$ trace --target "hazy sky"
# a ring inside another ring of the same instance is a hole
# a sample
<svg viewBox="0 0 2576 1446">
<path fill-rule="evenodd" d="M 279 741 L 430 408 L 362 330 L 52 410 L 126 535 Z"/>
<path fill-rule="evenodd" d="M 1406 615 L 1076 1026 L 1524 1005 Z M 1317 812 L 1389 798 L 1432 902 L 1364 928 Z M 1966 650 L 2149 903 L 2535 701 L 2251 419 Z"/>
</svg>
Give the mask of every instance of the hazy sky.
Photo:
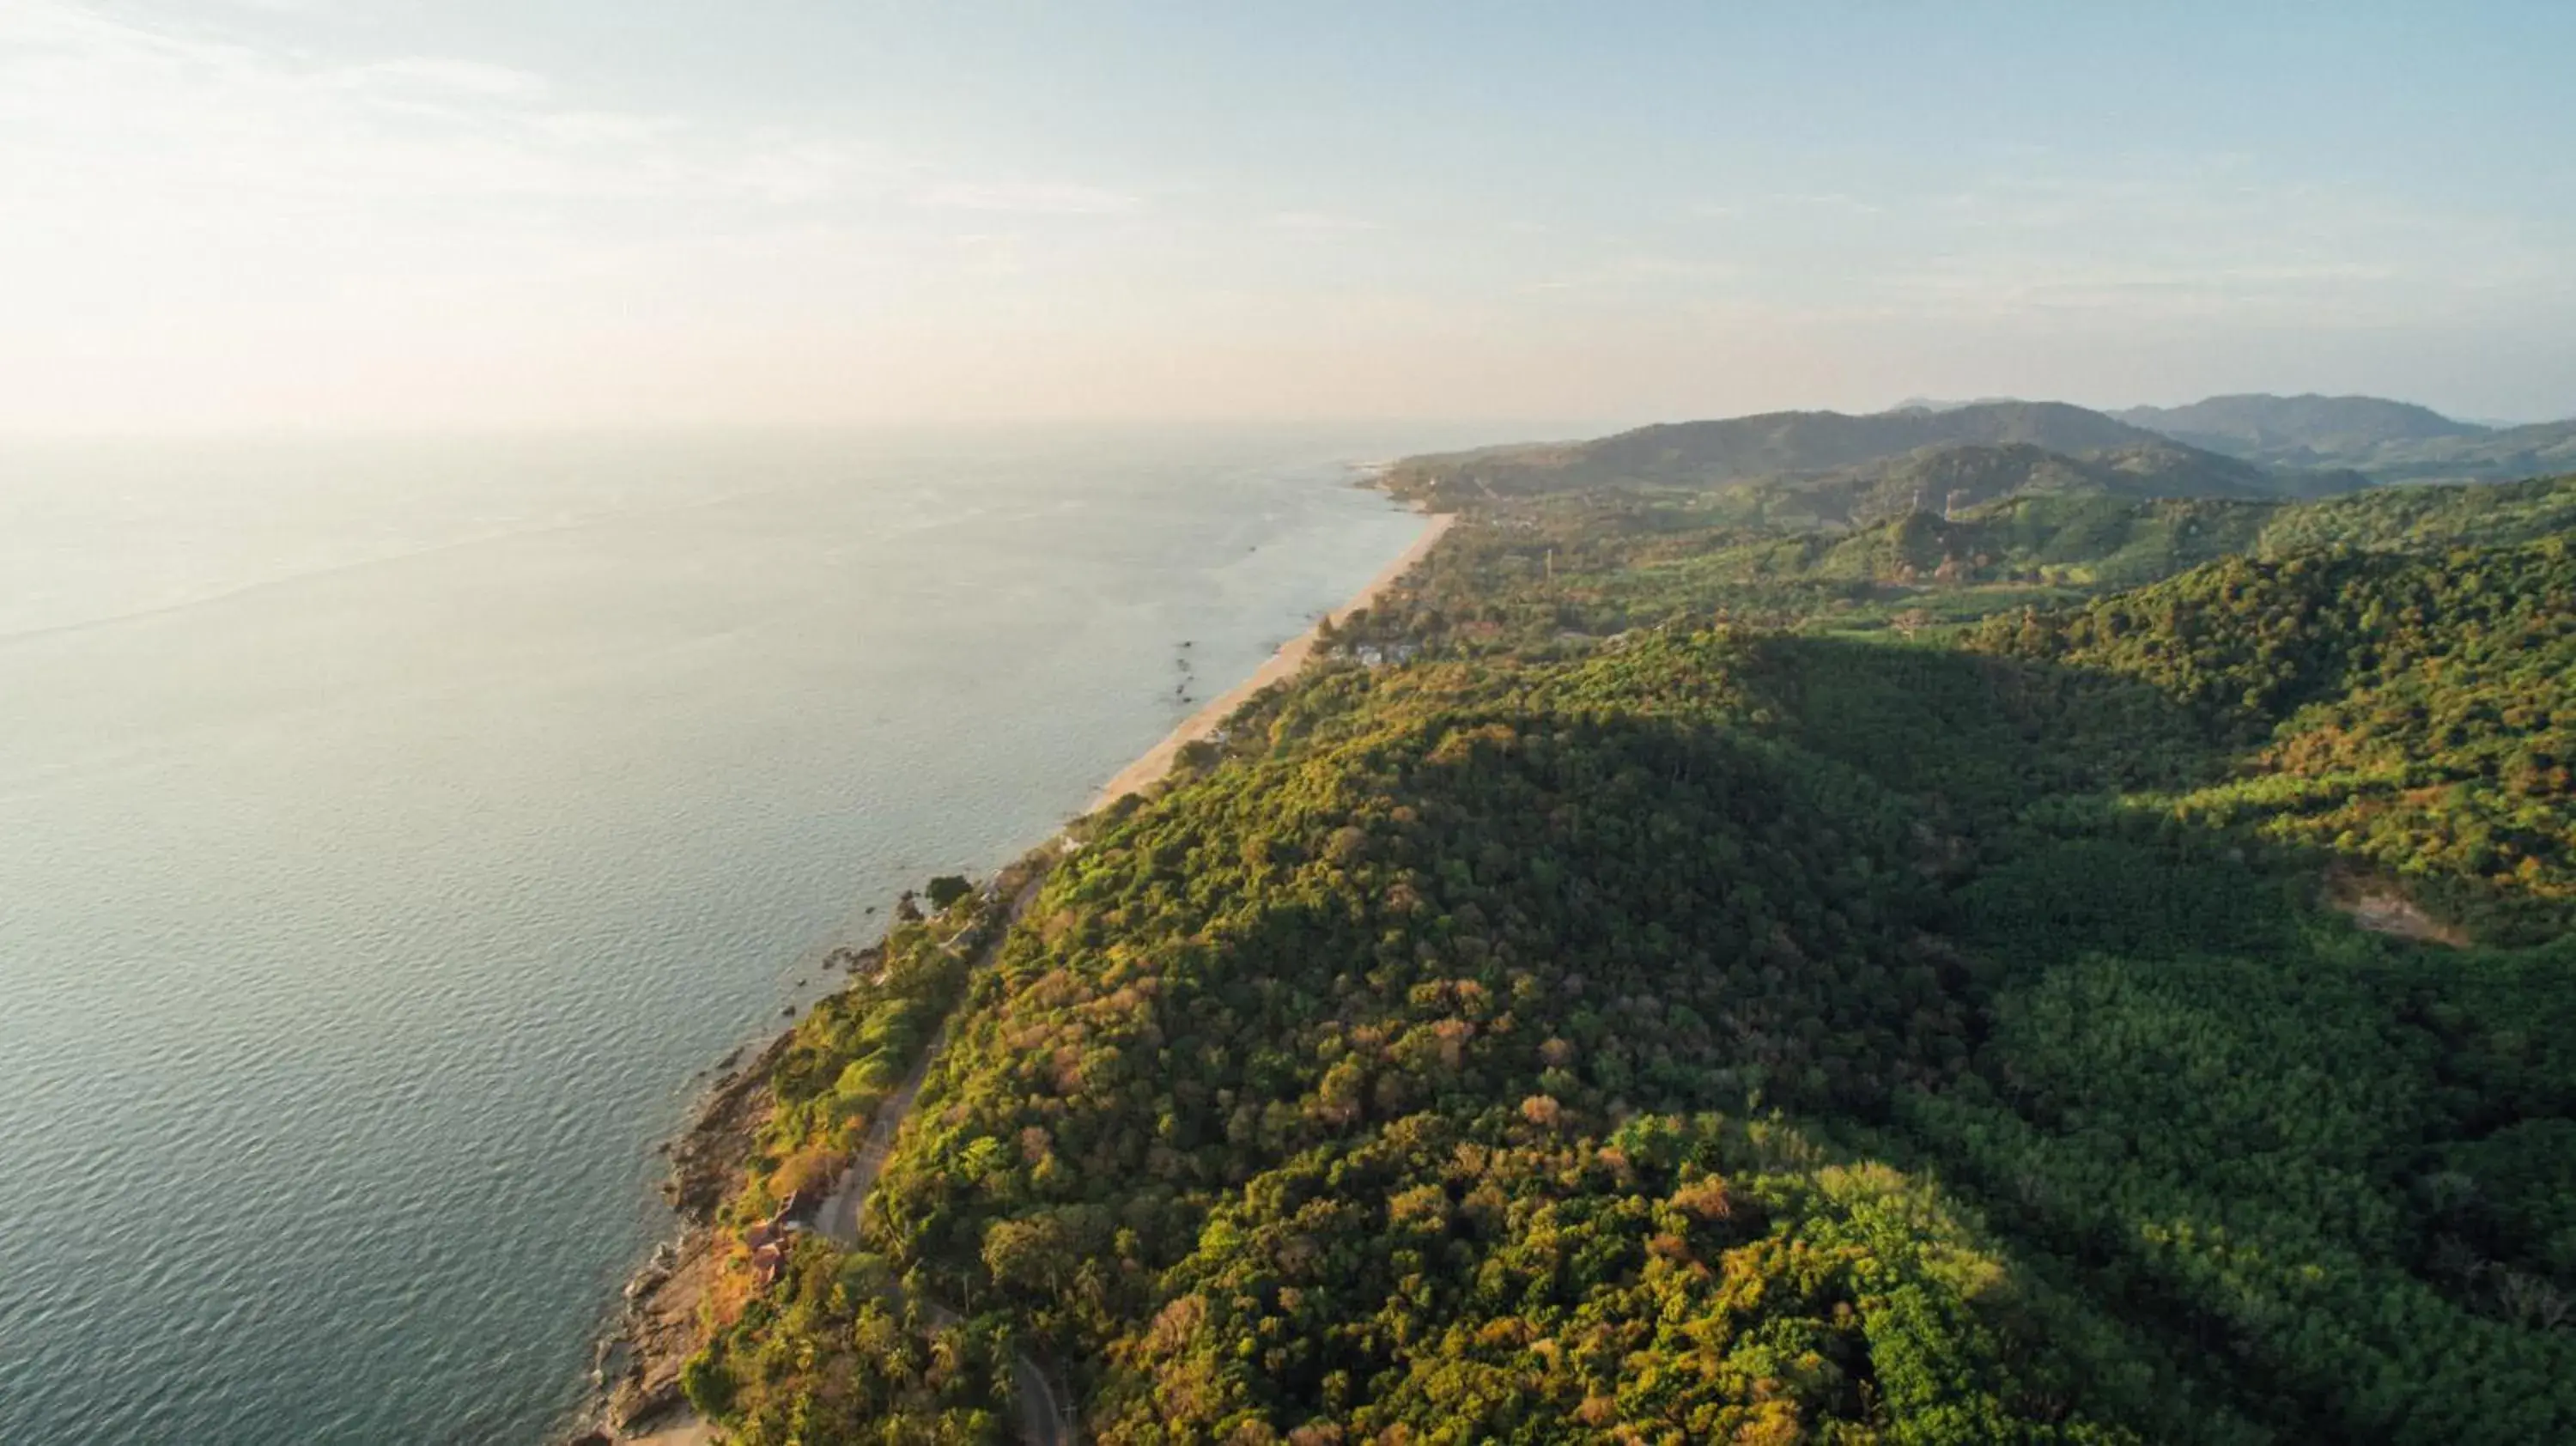
<svg viewBox="0 0 2576 1446">
<path fill-rule="evenodd" d="M 2361 390 L 2415 397 L 2473 417 L 2576 414 L 2576 4 L 1706 4 L 970 3 L 966 0 L 0 0 L 0 430 L 799 423 L 1003 417 L 1376 417 L 1643 419 L 1996 393 L 2165 403 L 2223 390 Z"/>
</svg>

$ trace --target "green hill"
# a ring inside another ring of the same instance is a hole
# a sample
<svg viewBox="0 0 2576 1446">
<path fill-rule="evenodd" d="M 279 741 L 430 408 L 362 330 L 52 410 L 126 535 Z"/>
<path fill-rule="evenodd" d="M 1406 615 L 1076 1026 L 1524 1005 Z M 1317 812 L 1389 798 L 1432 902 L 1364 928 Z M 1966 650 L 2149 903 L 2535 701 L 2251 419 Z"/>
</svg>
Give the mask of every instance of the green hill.
<svg viewBox="0 0 2576 1446">
<path fill-rule="evenodd" d="M 2256 778 L 2230 780 L 2175 800 L 2176 815 L 2260 829 L 2407 877 L 2450 918 L 2477 921 L 2488 934 L 2542 940 L 2576 931 L 2576 816 L 2569 811 L 2570 768 L 2576 768 L 2576 553 L 2565 531 L 2516 547 L 2452 550 L 2432 557 L 2338 549 L 2223 561 L 2068 612 L 1990 619 L 1969 644 L 2045 661 L 2081 676 L 2139 679 L 2258 743 Z"/>
</svg>

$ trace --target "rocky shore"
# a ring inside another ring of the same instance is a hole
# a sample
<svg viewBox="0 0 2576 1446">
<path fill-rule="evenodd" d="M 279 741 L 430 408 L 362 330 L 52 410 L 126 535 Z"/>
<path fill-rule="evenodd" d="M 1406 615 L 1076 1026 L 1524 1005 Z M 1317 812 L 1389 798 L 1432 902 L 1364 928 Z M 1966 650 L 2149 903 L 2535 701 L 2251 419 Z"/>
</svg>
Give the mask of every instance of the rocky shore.
<svg viewBox="0 0 2576 1446">
<path fill-rule="evenodd" d="M 626 1286 L 620 1317 L 597 1346 L 593 1377 L 595 1399 L 573 1441 L 579 1446 L 636 1440 L 686 1410 L 679 1384 L 680 1370 L 699 1343 L 701 1306 L 716 1275 L 718 1237 L 712 1226 L 718 1208 L 740 1181 L 756 1132 L 771 1110 L 768 1083 L 774 1064 L 791 1042 L 792 1031 L 782 1031 L 750 1059 L 727 1067 L 699 1104 L 690 1127 L 667 1146 L 672 1170 L 661 1191 L 681 1222 L 678 1238 L 662 1243 Z M 864 969 L 867 953 L 838 956 L 851 969 Z"/>
</svg>

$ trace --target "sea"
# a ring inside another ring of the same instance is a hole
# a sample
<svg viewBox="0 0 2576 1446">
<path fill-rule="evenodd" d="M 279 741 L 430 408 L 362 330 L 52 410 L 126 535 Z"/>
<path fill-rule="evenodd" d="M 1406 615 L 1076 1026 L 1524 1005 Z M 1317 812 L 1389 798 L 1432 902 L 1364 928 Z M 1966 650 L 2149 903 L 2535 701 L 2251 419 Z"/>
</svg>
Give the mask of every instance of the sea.
<svg viewBox="0 0 2576 1446">
<path fill-rule="evenodd" d="M 1115 771 L 1399 554 L 1423 523 L 1355 482 L 1354 462 L 1484 438 L 1430 428 L 1205 427 L 772 434 L 301 437 L 0 441 L 0 1443 L 490 1443 L 542 1441 L 573 1413 L 622 1281 L 674 1224 L 657 1198 L 660 1156 L 720 1059 L 832 985 L 821 956 L 873 936 L 897 892 L 936 873 L 986 871 L 1049 836 Z"/>
</svg>

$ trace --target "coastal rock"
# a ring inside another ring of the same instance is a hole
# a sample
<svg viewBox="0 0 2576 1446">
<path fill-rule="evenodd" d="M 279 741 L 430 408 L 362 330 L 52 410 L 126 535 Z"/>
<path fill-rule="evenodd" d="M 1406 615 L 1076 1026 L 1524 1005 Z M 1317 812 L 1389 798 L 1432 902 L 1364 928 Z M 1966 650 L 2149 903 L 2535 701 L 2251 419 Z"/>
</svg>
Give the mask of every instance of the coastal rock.
<svg viewBox="0 0 2576 1446">
<path fill-rule="evenodd" d="M 633 1343 L 623 1335 L 614 1335 L 601 1341 L 595 1353 L 592 1380 L 594 1388 L 605 1389 L 611 1381 L 632 1377 L 637 1369 L 636 1353 Z"/>
<path fill-rule="evenodd" d="M 621 1388 L 610 1407 L 610 1424 L 619 1433 L 628 1433 L 678 1410 L 686 1403 L 675 1373 L 668 1380 L 649 1387 L 631 1385 Z"/>
<path fill-rule="evenodd" d="M 747 1065 L 719 1080 L 702 1103 L 695 1124 L 676 1141 L 671 1153 L 673 1172 L 662 1193 L 686 1219 L 698 1224 L 709 1220 L 749 1150 L 753 1134 L 767 1114 L 770 1102 L 767 1087 L 770 1068 L 789 1045 L 789 1036 L 782 1034 Z M 728 1067 L 742 1056 L 739 1049 L 727 1058 Z"/>
<path fill-rule="evenodd" d="M 604 1419 L 620 1438 L 682 1406 L 679 1372 L 699 1344 L 701 1307 L 715 1278 L 720 1235 L 710 1228 L 692 1230 L 680 1243 L 663 1243 L 628 1290 L 622 1327 L 601 1347 L 594 1380 L 608 1391 Z"/>
</svg>

